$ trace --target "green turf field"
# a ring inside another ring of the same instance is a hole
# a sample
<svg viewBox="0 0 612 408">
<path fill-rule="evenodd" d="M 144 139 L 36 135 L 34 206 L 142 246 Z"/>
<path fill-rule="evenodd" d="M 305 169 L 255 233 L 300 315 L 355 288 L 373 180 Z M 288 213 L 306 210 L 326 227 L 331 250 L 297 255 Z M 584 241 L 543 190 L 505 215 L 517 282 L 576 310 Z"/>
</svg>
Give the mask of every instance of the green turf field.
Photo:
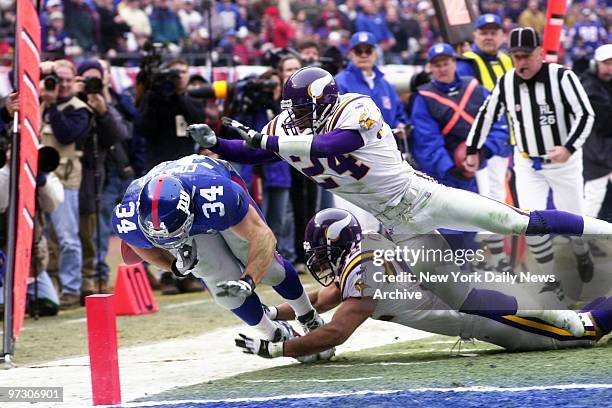
<svg viewBox="0 0 612 408">
<path fill-rule="evenodd" d="M 269 397 L 304 393 L 308 394 L 361 391 L 406 390 L 427 387 L 449 388 L 479 386 L 514 387 L 543 386 L 563 384 L 575 384 L 610 383 L 612 378 L 612 339 L 604 339 L 594 348 L 522 353 L 508 353 L 497 347 L 483 342 L 463 344 L 461 354 L 457 347 L 450 353 L 456 339 L 442 336 L 429 338 L 344 354 L 327 363 L 320 363 L 309 365 L 297 364 L 247 373 L 224 379 L 176 389 L 147 398 L 147 401 L 186 400 L 222 400 L 236 398 Z M 253 355 L 244 358 L 258 358 Z"/>
</svg>

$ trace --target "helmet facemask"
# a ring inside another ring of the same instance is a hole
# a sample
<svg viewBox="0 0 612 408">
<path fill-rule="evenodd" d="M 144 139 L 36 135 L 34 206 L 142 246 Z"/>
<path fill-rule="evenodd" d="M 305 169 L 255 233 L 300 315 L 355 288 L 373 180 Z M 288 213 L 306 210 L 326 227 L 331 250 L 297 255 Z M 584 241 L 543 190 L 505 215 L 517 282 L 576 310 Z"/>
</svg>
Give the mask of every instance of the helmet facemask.
<svg viewBox="0 0 612 408">
<path fill-rule="evenodd" d="M 281 101 L 281 108 L 288 110 L 289 115 L 283 124 L 283 129 L 289 134 L 296 135 L 303 133 L 309 129 L 315 134 L 320 133 L 323 128 L 326 121 L 333 110 L 334 104 L 316 104 L 316 98 L 313 98 L 313 102 L 294 106 L 291 100 L 285 100 Z"/>
<path fill-rule="evenodd" d="M 311 248 L 309 242 L 304 242 L 304 247 L 307 259 L 306 266 L 311 274 L 321 285 L 326 287 L 331 285 L 339 274 L 339 268 L 342 257 L 344 253 L 342 249 L 328 245 Z"/>
<path fill-rule="evenodd" d="M 170 233 L 162 222 L 159 229 L 155 229 L 151 221 L 143 222 L 139 216 L 138 219 L 139 225 L 145 236 L 154 246 L 168 250 L 178 249 L 188 241 L 189 235 L 194 219 L 194 215 L 192 212 L 186 219 L 184 223 L 176 230 Z"/>
</svg>

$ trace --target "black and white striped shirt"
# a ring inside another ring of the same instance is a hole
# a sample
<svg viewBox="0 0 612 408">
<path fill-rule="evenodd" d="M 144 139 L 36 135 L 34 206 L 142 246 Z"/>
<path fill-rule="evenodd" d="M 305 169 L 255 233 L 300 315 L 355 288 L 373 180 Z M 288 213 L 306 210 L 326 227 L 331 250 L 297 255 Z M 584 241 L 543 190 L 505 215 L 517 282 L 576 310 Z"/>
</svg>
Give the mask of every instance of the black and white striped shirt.
<svg viewBox="0 0 612 408">
<path fill-rule="evenodd" d="M 509 115 L 518 150 L 530 157 L 542 157 L 547 155 L 547 151 L 555 146 L 565 146 L 572 153 L 581 147 L 590 133 L 594 120 L 594 113 L 587 95 L 577 77 L 572 71 L 554 63 L 544 63 L 541 70 L 531 79 L 526 81 L 516 75 L 514 69 L 500 77 L 490 96 L 481 107 L 467 138 L 468 154 L 474 153 L 482 147 L 493 124 L 506 110 Z"/>
</svg>

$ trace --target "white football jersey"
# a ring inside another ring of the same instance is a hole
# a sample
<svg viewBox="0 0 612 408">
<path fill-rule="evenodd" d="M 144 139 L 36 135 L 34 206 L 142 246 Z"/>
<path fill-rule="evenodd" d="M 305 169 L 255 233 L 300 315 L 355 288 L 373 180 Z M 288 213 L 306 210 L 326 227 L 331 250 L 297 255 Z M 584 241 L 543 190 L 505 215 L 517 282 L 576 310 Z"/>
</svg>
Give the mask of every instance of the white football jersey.
<svg viewBox="0 0 612 408">
<path fill-rule="evenodd" d="M 335 129 L 350 129 L 359 131 L 364 141 L 364 146 L 355 151 L 332 158 L 307 158 L 281 154 L 282 158 L 302 173 L 312 179 L 318 184 L 356 205 L 374 214 L 384 211 L 386 207 L 396 205 L 409 186 L 410 176 L 414 170 L 402 157 L 390 128 L 385 122 L 379 109 L 369 96 L 353 93 L 339 95 L 339 101 L 325 123 L 325 134 Z M 282 126 L 289 117 L 289 113 L 285 110 L 264 127 L 262 133 L 283 137 L 292 137 Z"/>
</svg>

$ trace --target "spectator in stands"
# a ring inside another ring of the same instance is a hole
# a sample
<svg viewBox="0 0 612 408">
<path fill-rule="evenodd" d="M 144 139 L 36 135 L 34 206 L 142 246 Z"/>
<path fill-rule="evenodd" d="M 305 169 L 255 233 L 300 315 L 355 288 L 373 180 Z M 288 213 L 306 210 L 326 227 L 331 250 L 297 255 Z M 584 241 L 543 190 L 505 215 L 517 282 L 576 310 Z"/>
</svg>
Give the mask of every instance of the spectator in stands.
<svg viewBox="0 0 612 408">
<path fill-rule="evenodd" d="M 374 38 L 377 46 L 380 46 L 383 51 L 390 49 L 395 43 L 395 39 L 389 29 L 384 14 L 380 9 L 379 3 L 372 0 L 365 0 L 361 2 L 362 12 L 358 13 L 355 23 L 355 30 L 359 32 L 370 32 Z"/>
<path fill-rule="evenodd" d="M 392 128 L 403 128 L 408 121 L 406 115 L 403 104 L 395 90 L 385 78 L 381 70 L 376 66 L 377 54 L 376 46 L 378 42 L 372 33 L 362 31 L 354 34 L 351 38 L 351 49 L 349 54 L 350 64 L 335 77 L 340 94 L 352 92 L 368 95 L 372 98 L 381 111 L 385 121 Z"/>
<path fill-rule="evenodd" d="M 262 33 L 264 41 L 271 43 L 276 48 L 286 48 L 290 42 L 294 37 L 294 30 L 292 26 L 281 18 L 279 14 L 278 8 L 274 6 L 271 6 L 266 9 L 263 21 L 263 33 Z"/>
<path fill-rule="evenodd" d="M 504 11 L 504 16 L 510 19 L 513 23 L 517 22 L 524 8 L 523 2 L 520 0 L 509 0 L 506 4 Z"/>
<path fill-rule="evenodd" d="M 194 0 L 182 0 L 182 7 L 178 11 L 178 15 L 182 25 L 185 33 L 190 33 L 198 28 L 202 25 L 203 19 L 202 14 L 194 8 Z"/>
<path fill-rule="evenodd" d="M 119 39 L 123 37 L 125 33 L 130 31 L 130 27 L 118 13 L 115 8 L 112 0 L 95 0 L 95 9 L 98 14 L 101 36 L 101 47 L 100 51 L 103 53 L 109 52 L 113 53 L 117 51 L 119 47 Z"/>
<path fill-rule="evenodd" d="M 121 2 L 125 5 L 119 8 L 119 14 L 130 28 L 130 29 L 135 35 L 141 34 L 146 36 L 150 36 L 152 32 L 148 15 L 141 8 L 141 0 L 128 0 Z"/>
<path fill-rule="evenodd" d="M 314 25 L 314 29 L 317 35 L 322 39 L 328 38 L 329 34 L 334 31 L 345 30 L 350 30 L 350 20 L 344 13 L 339 10 L 335 0 L 325 0 L 323 4 L 323 11 L 318 16 Z"/>
<path fill-rule="evenodd" d="M 217 16 L 221 23 L 221 25 L 224 31 L 231 29 L 237 30 L 241 27 L 245 26 L 246 22 L 243 17 L 241 13 L 240 8 L 230 0 L 222 0 L 217 2 L 215 7 Z"/>
<path fill-rule="evenodd" d="M 48 15 L 48 21 L 49 23 L 45 30 L 46 34 L 42 39 L 42 48 L 47 52 L 49 52 L 61 57 L 65 55 L 65 47 L 69 42 L 69 38 L 64 28 L 65 25 L 64 20 L 64 14 L 60 11 L 54 11 Z"/>
<path fill-rule="evenodd" d="M 389 30 L 395 39 L 395 44 L 389 49 L 389 53 L 385 53 L 385 59 L 387 63 L 400 64 L 408 63 L 410 55 L 409 50 L 411 41 L 416 43 L 420 35 L 420 28 L 415 20 L 408 20 L 399 14 L 396 7 L 388 7 L 386 14 L 386 19 Z"/>
<path fill-rule="evenodd" d="M 152 40 L 155 42 L 170 42 L 179 45 L 185 36 L 185 32 L 177 14 L 170 9 L 168 4 L 170 0 L 153 0 L 156 2 L 150 17 L 150 21 L 152 32 Z"/>
<path fill-rule="evenodd" d="M 89 134 L 90 122 L 93 115 L 92 109 L 75 95 L 74 88 L 76 69 L 70 61 L 61 60 L 53 62 L 42 62 L 41 67 L 41 76 L 55 75 L 60 83 L 52 87 L 43 80 L 40 87 L 42 121 L 41 134 L 42 143 L 58 150 L 60 157 L 60 164 L 54 172 L 64 187 L 64 201 L 49 215 L 59 244 L 59 278 L 61 286 L 60 307 L 71 307 L 78 306 L 80 301 L 82 258 L 82 249 L 79 237 L 79 193 L 82 177 L 81 151 L 77 150 L 77 145 L 84 143 Z"/>
<path fill-rule="evenodd" d="M 81 49 L 88 52 L 95 52 L 100 51 L 101 38 L 98 14 L 87 4 L 85 0 L 64 0 L 64 12 L 66 31 L 69 37 L 74 40 Z"/>
<path fill-rule="evenodd" d="M 127 123 L 107 97 L 109 93 L 104 88 L 104 67 L 96 60 L 86 60 L 79 65 L 77 72 L 79 77 L 75 87 L 78 96 L 87 103 L 93 113 L 93 125 L 90 129 L 89 136 L 84 142 L 82 155 L 83 175 L 79 196 L 79 203 L 80 217 L 79 232 L 82 248 L 83 258 L 81 296 L 87 296 L 99 290 L 105 294 L 107 290 L 108 276 L 97 276 L 95 269 L 96 245 L 96 227 L 100 201 L 104 186 L 105 172 L 105 164 L 109 149 L 115 144 L 129 139 L 129 128 Z M 91 85 L 96 80 L 100 87 Z"/>
<path fill-rule="evenodd" d="M 544 12 L 539 9 L 539 0 L 529 0 L 527 4 L 527 8 L 521 13 L 518 19 L 518 25 L 521 27 L 532 27 L 542 36 L 544 28 L 546 22 Z"/>
<path fill-rule="evenodd" d="M 582 39 L 584 42 L 581 47 L 588 52 L 587 57 L 588 58 L 592 57 L 594 50 L 608 41 L 608 34 L 605 26 L 600 21 L 597 15 L 591 10 L 587 8 L 583 8 L 581 11 L 579 20 L 569 32 L 568 36 L 572 41 L 572 46 L 578 42 L 578 39 Z"/>
</svg>

